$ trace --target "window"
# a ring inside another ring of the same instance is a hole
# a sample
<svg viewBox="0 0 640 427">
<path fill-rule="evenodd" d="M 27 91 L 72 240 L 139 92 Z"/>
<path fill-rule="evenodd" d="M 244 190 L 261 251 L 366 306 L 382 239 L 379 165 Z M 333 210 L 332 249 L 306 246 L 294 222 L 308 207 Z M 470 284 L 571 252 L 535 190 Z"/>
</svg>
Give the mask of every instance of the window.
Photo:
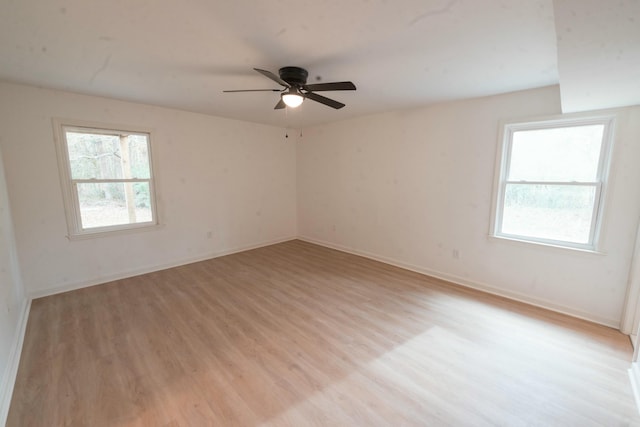
<svg viewBox="0 0 640 427">
<path fill-rule="evenodd" d="M 70 237 L 89 235 L 157 225 L 150 145 L 150 133 L 132 129 L 98 127 L 65 121 L 55 121 L 57 146 L 66 213 Z"/>
<path fill-rule="evenodd" d="M 603 209 L 604 193 L 608 167 L 613 117 L 578 118 L 507 124 L 504 128 L 493 225 L 493 236 L 526 241 L 595 251 Z"/>
</svg>

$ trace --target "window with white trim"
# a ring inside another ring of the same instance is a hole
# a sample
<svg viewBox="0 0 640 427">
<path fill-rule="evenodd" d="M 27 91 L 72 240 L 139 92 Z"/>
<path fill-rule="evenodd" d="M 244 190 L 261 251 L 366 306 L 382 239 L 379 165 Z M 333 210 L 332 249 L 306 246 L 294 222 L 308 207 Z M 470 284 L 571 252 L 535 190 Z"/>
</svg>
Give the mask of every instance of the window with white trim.
<svg viewBox="0 0 640 427">
<path fill-rule="evenodd" d="M 614 117 L 596 117 L 549 120 L 524 123 L 508 123 L 504 128 L 494 212 L 493 235 L 497 237 L 596 251 L 603 211 L 605 187 L 608 171 Z"/>
<path fill-rule="evenodd" d="M 68 227 L 70 237 L 76 237 L 148 227 L 157 225 L 150 141 L 150 132 L 140 130 L 87 125 L 65 121 L 54 121 L 57 136 L 56 140 Z"/>
</svg>

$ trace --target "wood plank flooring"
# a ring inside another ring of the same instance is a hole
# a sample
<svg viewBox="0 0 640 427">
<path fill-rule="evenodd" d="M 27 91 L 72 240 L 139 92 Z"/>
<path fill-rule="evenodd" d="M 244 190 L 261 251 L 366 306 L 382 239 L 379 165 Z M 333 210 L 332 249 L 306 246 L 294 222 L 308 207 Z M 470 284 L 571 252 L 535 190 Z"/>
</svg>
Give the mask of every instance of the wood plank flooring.
<svg viewBox="0 0 640 427">
<path fill-rule="evenodd" d="M 633 352 L 627 338 L 615 330 L 471 290 L 366 259 L 299 241 L 294 241 L 35 300 L 32 306 L 7 426 L 532 426 L 607 426 L 640 425 L 627 374 Z"/>
</svg>

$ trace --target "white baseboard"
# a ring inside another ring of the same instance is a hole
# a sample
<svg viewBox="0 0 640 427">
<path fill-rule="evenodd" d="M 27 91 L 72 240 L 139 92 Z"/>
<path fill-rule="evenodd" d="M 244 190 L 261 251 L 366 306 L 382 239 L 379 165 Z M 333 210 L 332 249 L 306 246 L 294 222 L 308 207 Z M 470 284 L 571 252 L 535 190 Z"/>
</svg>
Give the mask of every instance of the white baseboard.
<svg viewBox="0 0 640 427">
<path fill-rule="evenodd" d="M 611 319 L 598 316 L 556 303 L 517 292 L 495 287 L 490 285 L 465 278 L 407 263 L 387 257 L 305 236 L 289 236 L 277 239 L 200 255 L 196 257 L 182 259 L 174 262 L 141 267 L 114 274 L 56 287 L 30 292 L 28 296 L 32 299 L 43 297 L 122 279 L 210 259 L 258 248 L 296 239 L 360 256 L 447 281 L 459 285 L 521 302 L 617 329 L 620 327 L 620 319 Z"/>
<path fill-rule="evenodd" d="M 524 303 L 574 317 L 617 329 L 620 327 L 620 319 L 611 319 L 598 316 L 556 303 L 517 292 L 495 287 L 484 283 L 474 281 L 454 275 L 449 274 L 414 265 L 390 258 L 363 251 L 357 249 L 336 244 L 304 236 L 298 236 L 299 240 L 364 257 L 425 275 L 451 282 L 457 285 L 463 286 Z"/>
<path fill-rule="evenodd" d="M 7 365 L 0 384 L 0 426 L 6 424 L 8 414 L 17 374 L 22 351 L 31 303 L 31 299 L 25 299 L 20 309 L 20 314 L 10 351 Z"/>
<path fill-rule="evenodd" d="M 638 363 L 634 361 L 628 371 L 633 392 L 636 404 L 640 413 L 640 367 Z"/>
<path fill-rule="evenodd" d="M 227 249 L 220 251 L 202 254 L 195 257 L 187 258 L 168 263 L 150 265 L 109 275 L 94 278 L 51 288 L 29 292 L 29 298 L 35 299 L 70 291 L 126 278 L 193 263 L 241 252 L 297 239 L 295 236 L 281 238 L 250 245 Z"/>
</svg>

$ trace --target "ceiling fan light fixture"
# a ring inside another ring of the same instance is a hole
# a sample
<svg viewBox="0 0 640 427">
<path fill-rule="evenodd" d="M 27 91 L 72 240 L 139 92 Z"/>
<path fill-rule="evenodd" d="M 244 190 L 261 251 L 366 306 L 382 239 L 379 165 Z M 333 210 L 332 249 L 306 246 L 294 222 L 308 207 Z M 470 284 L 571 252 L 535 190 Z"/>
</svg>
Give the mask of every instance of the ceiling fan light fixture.
<svg viewBox="0 0 640 427">
<path fill-rule="evenodd" d="M 295 108 L 301 105 L 304 99 L 302 95 L 298 90 L 294 88 L 290 88 L 288 92 L 282 94 L 282 100 L 287 106 L 291 108 Z"/>
</svg>

